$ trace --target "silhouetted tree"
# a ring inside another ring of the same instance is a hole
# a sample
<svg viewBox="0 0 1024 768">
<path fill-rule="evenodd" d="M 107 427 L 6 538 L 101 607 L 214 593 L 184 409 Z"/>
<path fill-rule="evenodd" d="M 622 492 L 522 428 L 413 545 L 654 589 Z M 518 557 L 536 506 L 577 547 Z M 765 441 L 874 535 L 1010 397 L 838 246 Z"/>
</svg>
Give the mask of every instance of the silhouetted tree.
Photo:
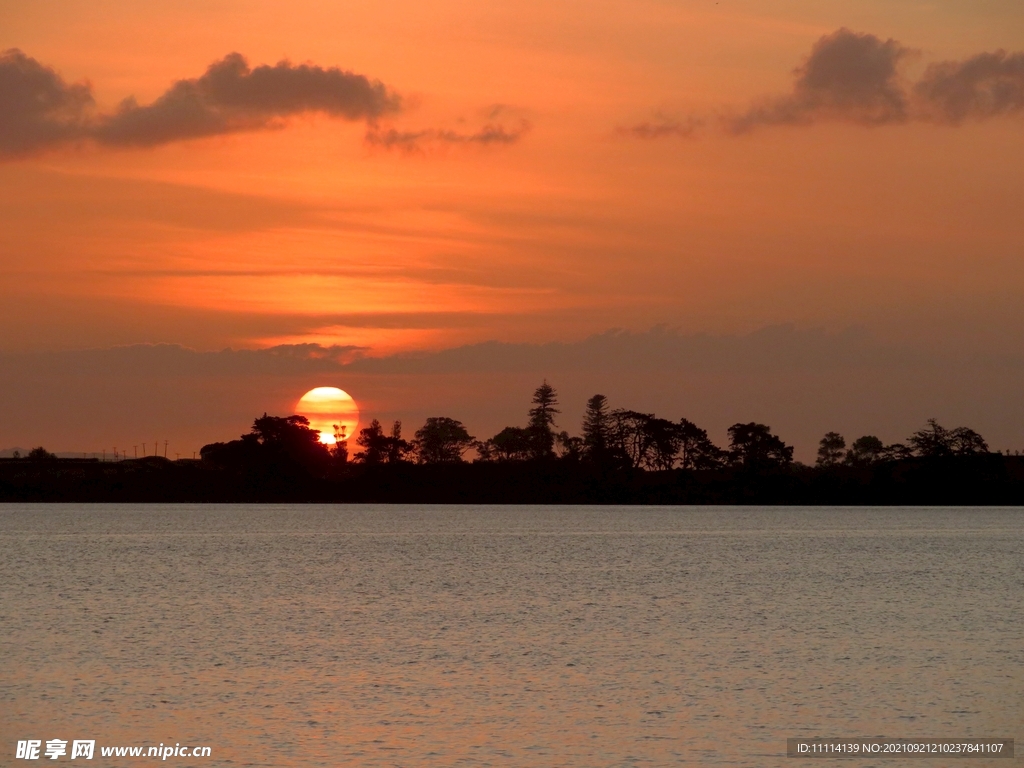
<svg viewBox="0 0 1024 768">
<path fill-rule="evenodd" d="M 828 432 L 819 443 L 816 462 L 817 466 L 828 467 L 838 465 L 842 460 L 846 446 L 845 440 L 841 434 L 834 432 Z"/>
<path fill-rule="evenodd" d="M 332 425 L 334 430 L 335 443 L 331 451 L 332 456 L 337 464 L 342 465 L 347 464 L 349 456 L 346 429 L 345 425 Z"/>
<path fill-rule="evenodd" d="M 329 459 L 328 449 L 320 440 L 319 431 L 310 428 L 308 419 L 302 416 L 272 417 L 265 413 L 262 417 L 255 419 L 249 436 L 243 436 L 243 440 L 254 440 L 261 446 L 264 460 L 275 461 L 290 461 L 298 464 L 311 472 L 318 473 L 324 470 Z"/>
<path fill-rule="evenodd" d="M 606 396 L 597 393 L 587 401 L 582 427 L 583 454 L 589 459 L 599 463 L 606 461 L 610 453 L 609 442 L 611 426 L 610 416 Z"/>
<path fill-rule="evenodd" d="M 896 443 L 888 445 L 884 448 L 881 454 L 880 459 L 884 461 L 903 461 L 913 457 L 913 451 L 910 446 L 903 443 Z"/>
<path fill-rule="evenodd" d="M 556 392 L 545 380 L 540 387 L 535 390 L 532 401 L 533 405 L 529 412 L 529 419 L 527 429 L 531 447 L 530 453 L 532 458 L 543 459 L 554 457 L 555 425 L 555 415 L 561 412 L 556 408 L 558 404 Z"/>
<path fill-rule="evenodd" d="M 637 469 L 644 465 L 650 448 L 651 434 L 646 428 L 649 419 L 653 418 L 653 414 L 646 414 L 626 409 L 616 409 L 610 414 L 611 422 L 610 440 L 612 451 L 625 459 L 632 468 Z"/>
<path fill-rule="evenodd" d="M 251 431 L 237 440 L 205 445 L 200 452 L 203 461 L 218 467 L 237 470 L 273 472 L 286 475 L 300 469 L 306 473 L 319 476 L 325 473 L 331 459 L 328 449 L 320 440 L 319 432 L 309 428 L 309 421 L 304 416 L 274 417 L 265 414 L 255 419 Z"/>
<path fill-rule="evenodd" d="M 914 433 L 907 441 L 913 452 L 922 457 L 935 457 L 952 455 L 952 437 L 951 432 L 938 424 L 936 420 L 933 418 L 928 420 L 925 428 Z"/>
<path fill-rule="evenodd" d="M 975 431 L 966 427 L 958 427 L 952 431 L 952 450 L 955 455 L 966 455 L 988 453 L 989 449 L 987 442 Z"/>
<path fill-rule="evenodd" d="M 277 444 L 298 444 L 322 447 L 319 432 L 310 428 L 308 419 L 304 416 L 294 415 L 286 417 L 272 417 L 265 414 L 255 419 L 251 431 L 259 443 L 266 445 Z"/>
<path fill-rule="evenodd" d="M 521 461 L 531 458 L 534 454 L 534 445 L 531 435 L 527 429 L 516 427 L 507 427 L 487 441 L 477 442 L 476 447 L 481 461 Z"/>
<path fill-rule="evenodd" d="M 555 440 L 556 452 L 560 458 L 570 461 L 578 461 L 583 458 L 585 452 L 583 438 L 575 436 L 570 436 L 567 431 L 563 431 L 555 435 Z"/>
<path fill-rule="evenodd" d="M 58 458 L 55 454 L 51 453 L 41 446 L 31 449 L 27 455 L 27 459 L 35 461 L 46 460 L 54 460 Z"/>
<path fill-rule="evenodd" d="M 753 470 L 758 470 L 789 465 L 793 458 L 793 448 L 771 433 L 769 426 L 752 422 L 750 423 L 737 423 L 728 429 L 730 440 L 729 459 L 731 463 Z"/>
<path fill-rule="evenodd" d="M 884 457 L 885 447 L 881 440 L 875 436 L 867 435 L 861 437 L 854 441 L 851 447 L 846 453 L 844 463 L 854 466 L 866 466 L 880 460 Z"/>
<path fill-rule="evenodd" d="M 217 442 L 205 445 L 200 450 L 200 457 L 203 462 L 215 467 L 227 469 L 240 470 L 257 466 L 263 457 L 262 448 L 255 435 L 251 434 L 242 435 L 240 439 L 227 442 Z"/>
<path fill-rule="evenodd" d="M 643 465 L 645 469 L 654 470 L 668 470 L 673 468 L 680 446 L 678 425 L 666 419 L 656 417 L 652 415 L 647 421 L 644 427 L 650 437 L 649 446 Z"/>
<path fill-rule="evenodd" d="M 672 469 L 680 445 L 677 424 L 653 415 L 624 409 L 617 409 L 611 413 L 611 446 L 614 453 L 624 457 L 633 468 L 642 468 L 652 470 Z"/>
<path fill-rule="evenodd" d="M 474 439 L 460 421 L 446 417 L 429 417 L 421 429 L 416 432 L 414 442 L 417 459 L 420 463 L 429 464 L 461 462 L 463 454 L 473 443 Z"/>
<path fill-rule="evenodd" d="M 493 438 L 488 440 L 475 440 L 472 446 L 477 452 L 477 456 L 474 462 L 490 462 L 499 460 L 493 446 Z"/>
<path fill-rule="evenodd" d="M 679 458 L 680 466 L 684 469 L 704 470 L 716 468 L 721 465 L 726 454 L 708 438 L 707 432 L 686 419 L 682 417 L 677 426 L 677 432 L 679 444 Z"/>
<path fill-rule="evenodd" d="M 385 461 L 388 463 L 397 463 L 403 461 L 405 457 L 412 449 L 412 445 L 401 437 L 401 421 L 397 420 L 393 422 L 391 433 L 386 442 Z"/>
<path fill-rule="evenodd" d="M 975 431 L 965 427 L 960 427 L 950 430 L 943 427 L 934 419 L 929 419 L 925 428 L 914 433 L 907 442 L 915 454 L 922 457 L 936 457 L 987 453 L 989 449 L 985 440 Z"/>
<path fill-rule="evenodd" d="M 388 451 L 388 438 L 383 432 L 382 426 L 377 419 L 373 419 L 368 427 L 360 430 L 356 442 L 363 450 L 355 454 L 355 459 L 366 464 L 383 464 Z"/>
</svg>

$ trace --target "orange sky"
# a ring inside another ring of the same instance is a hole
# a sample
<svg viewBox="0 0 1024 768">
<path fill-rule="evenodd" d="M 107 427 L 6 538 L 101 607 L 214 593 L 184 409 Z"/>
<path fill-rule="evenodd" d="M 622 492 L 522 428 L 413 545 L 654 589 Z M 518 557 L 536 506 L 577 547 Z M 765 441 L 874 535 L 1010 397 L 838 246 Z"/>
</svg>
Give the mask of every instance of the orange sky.
<svg viewBox="0 0 1024 768">
<path fill-rule="evenodd" d="M 164 342 L 205 350 L 310 342 L 368 347 L 371 355 L 449 347 L 493 339 L 512 342 L 573 341 L 617 327 L 643 331 L 662 323 L 683 333 L 741 334 L 781 323 L 833 331 L 862 326 L 883 342 L 931 350 L 1016 354 L 1024 340 L 1024 225 L 1024 112 L 1014 108 L 948 125 L 918 103 L 907 118 L 869 127 L 843 105 L 805 107 L 797 124 L 769 124 L 735 135 L 722 117 L 782 99 L 799 102 L 798 72 L 820 40 L 842 28 L 900 43 L 899 85 L 910 95 L 931 64 L 1022 47 L 1024 8 L 1018 1 L 790 0 L 510 2 L 150 2 L 37 0 L 0 5 L 0 50 L 16 48 L 71 84 L 88 80 L 95 103 L 89 120 L 111 117 L 126 96 L 148 106 L 178 80 L 197 78 L 233 51 L 255 66 L 287 60 L 362 74 L 401 97 L 401 108 L 373 119 L 343 119 L 312 110 L 276 115 L 265 125 L 143 147 L 106 145 L 89 135 L 4 157 L 0 139 L 0 352 L 36 352 Z M 638 137 L 631 127 L 684 124 L 704 121 L 693 136 Z M 366 139 L 390 131 L 422 135 L 413 149 L 387 148 Z M 2 429 L 0 447 L 36 438 Z M 496 129 L 510 141 L 466 141 Z M 61 441 L 48 429 L 38 440 Z"/>
</svg>

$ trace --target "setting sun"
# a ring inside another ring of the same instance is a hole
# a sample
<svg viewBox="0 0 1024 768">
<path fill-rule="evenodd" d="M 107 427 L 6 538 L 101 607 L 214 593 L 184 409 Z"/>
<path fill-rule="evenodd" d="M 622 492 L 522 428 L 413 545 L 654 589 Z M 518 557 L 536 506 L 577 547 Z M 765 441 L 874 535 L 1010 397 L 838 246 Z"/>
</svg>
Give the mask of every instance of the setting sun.
<svg viewBox="0 0 1024 768">
<path fill-rule="evenodd" d="M 335 435 L 335 424 L 339 427 L 346 439 L 353 436 L 359 422 L 359 409 L 353 398 L 343 390 L 335 387 L 317 387 L 305 393 L 296 404 L 295 412 L 309 419 L 310 427 L 320 431 L 320 441 L 331 446 L 337 442 Z"/>
</svg>

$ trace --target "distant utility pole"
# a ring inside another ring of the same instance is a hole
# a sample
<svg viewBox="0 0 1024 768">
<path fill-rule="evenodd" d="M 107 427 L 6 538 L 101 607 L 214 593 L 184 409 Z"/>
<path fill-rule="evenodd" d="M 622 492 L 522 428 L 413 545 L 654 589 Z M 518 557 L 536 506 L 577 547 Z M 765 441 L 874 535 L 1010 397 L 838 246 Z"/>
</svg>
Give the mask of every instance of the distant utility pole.
<svg viewBox="0 0 1024 768">
<path fill-rule="evenodd" d="M 143 455 L 145 458 L 146 454 L 146 444 L 144 443 L 142 445 L 143 451 Z"/>
<path fill-rule="evenodd" d="M 167 454 L 168 442 L 165 438 L 164 445 L 165 449 L 164 456 L 165 460 L 167 458 Z"/>
<path fill-rule="evenodd" d="M 134 458 L 136 459 L 138 458 L 138 454 L 137 450 L 138 446 L 134 444 L 133 448 L 134 454 Z"/>
</svg>

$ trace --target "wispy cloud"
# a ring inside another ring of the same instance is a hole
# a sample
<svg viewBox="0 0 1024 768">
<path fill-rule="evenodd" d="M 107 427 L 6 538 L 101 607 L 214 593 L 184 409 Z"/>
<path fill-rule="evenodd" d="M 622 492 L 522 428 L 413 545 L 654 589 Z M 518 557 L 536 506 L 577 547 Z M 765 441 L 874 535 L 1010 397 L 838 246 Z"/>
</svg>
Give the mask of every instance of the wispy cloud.
<svg viewBox="0 0 1024 768">
<path fill-rule="evenodd" d="M 917 52 L 895 40 L 842 28 L 817 40 L 806 60 L 793 71 L 794 82 L 790 93 L 762 98 L 742 110 L 724 108 L 716 115 L 675 117 L 658 114 L 655 119 L 619 129 L 620 134 L 645 139 L 696 136 L 706 125 L 735 136 L 770 126 L 806 126 L 829 121 L 875 126 L 922 122 L 957 125 L 969 120 L 985 120 L 1024 112 L 1024 53 L 988 52 L 960 61 L 948 61 L 930 64 L 917 82 L 909 82 L 900 72 L 902 65 Z"/>
<path fill-rule="evenodd" d="M 706 125 L 706 119 L 695 116 L 690 116 L 679 119 L 659 113 L 651 120 L 628 127 L 622 127 L 618 128 L 618 133 L 641 139 L 658 139 L 668 137 L 689 138 Z"/>
<path fill-rule="evenodd" d="M 491 123 L 485 125 L 475 132 L 468 133 L 444 129 L 401 130 L 396 128 L 384 128 L 374 125 L 369 126 L 366 136 L 366 142 L 371 145 L 388 149 L 398 149 L 406 151 L 421 151 L 430 145 L 507 145 L 516 143 L 528 132 L 530 125 L 525 121 L 521 121 L 518 126 L 510 129 L 501 124 Z"/>
</svg>

